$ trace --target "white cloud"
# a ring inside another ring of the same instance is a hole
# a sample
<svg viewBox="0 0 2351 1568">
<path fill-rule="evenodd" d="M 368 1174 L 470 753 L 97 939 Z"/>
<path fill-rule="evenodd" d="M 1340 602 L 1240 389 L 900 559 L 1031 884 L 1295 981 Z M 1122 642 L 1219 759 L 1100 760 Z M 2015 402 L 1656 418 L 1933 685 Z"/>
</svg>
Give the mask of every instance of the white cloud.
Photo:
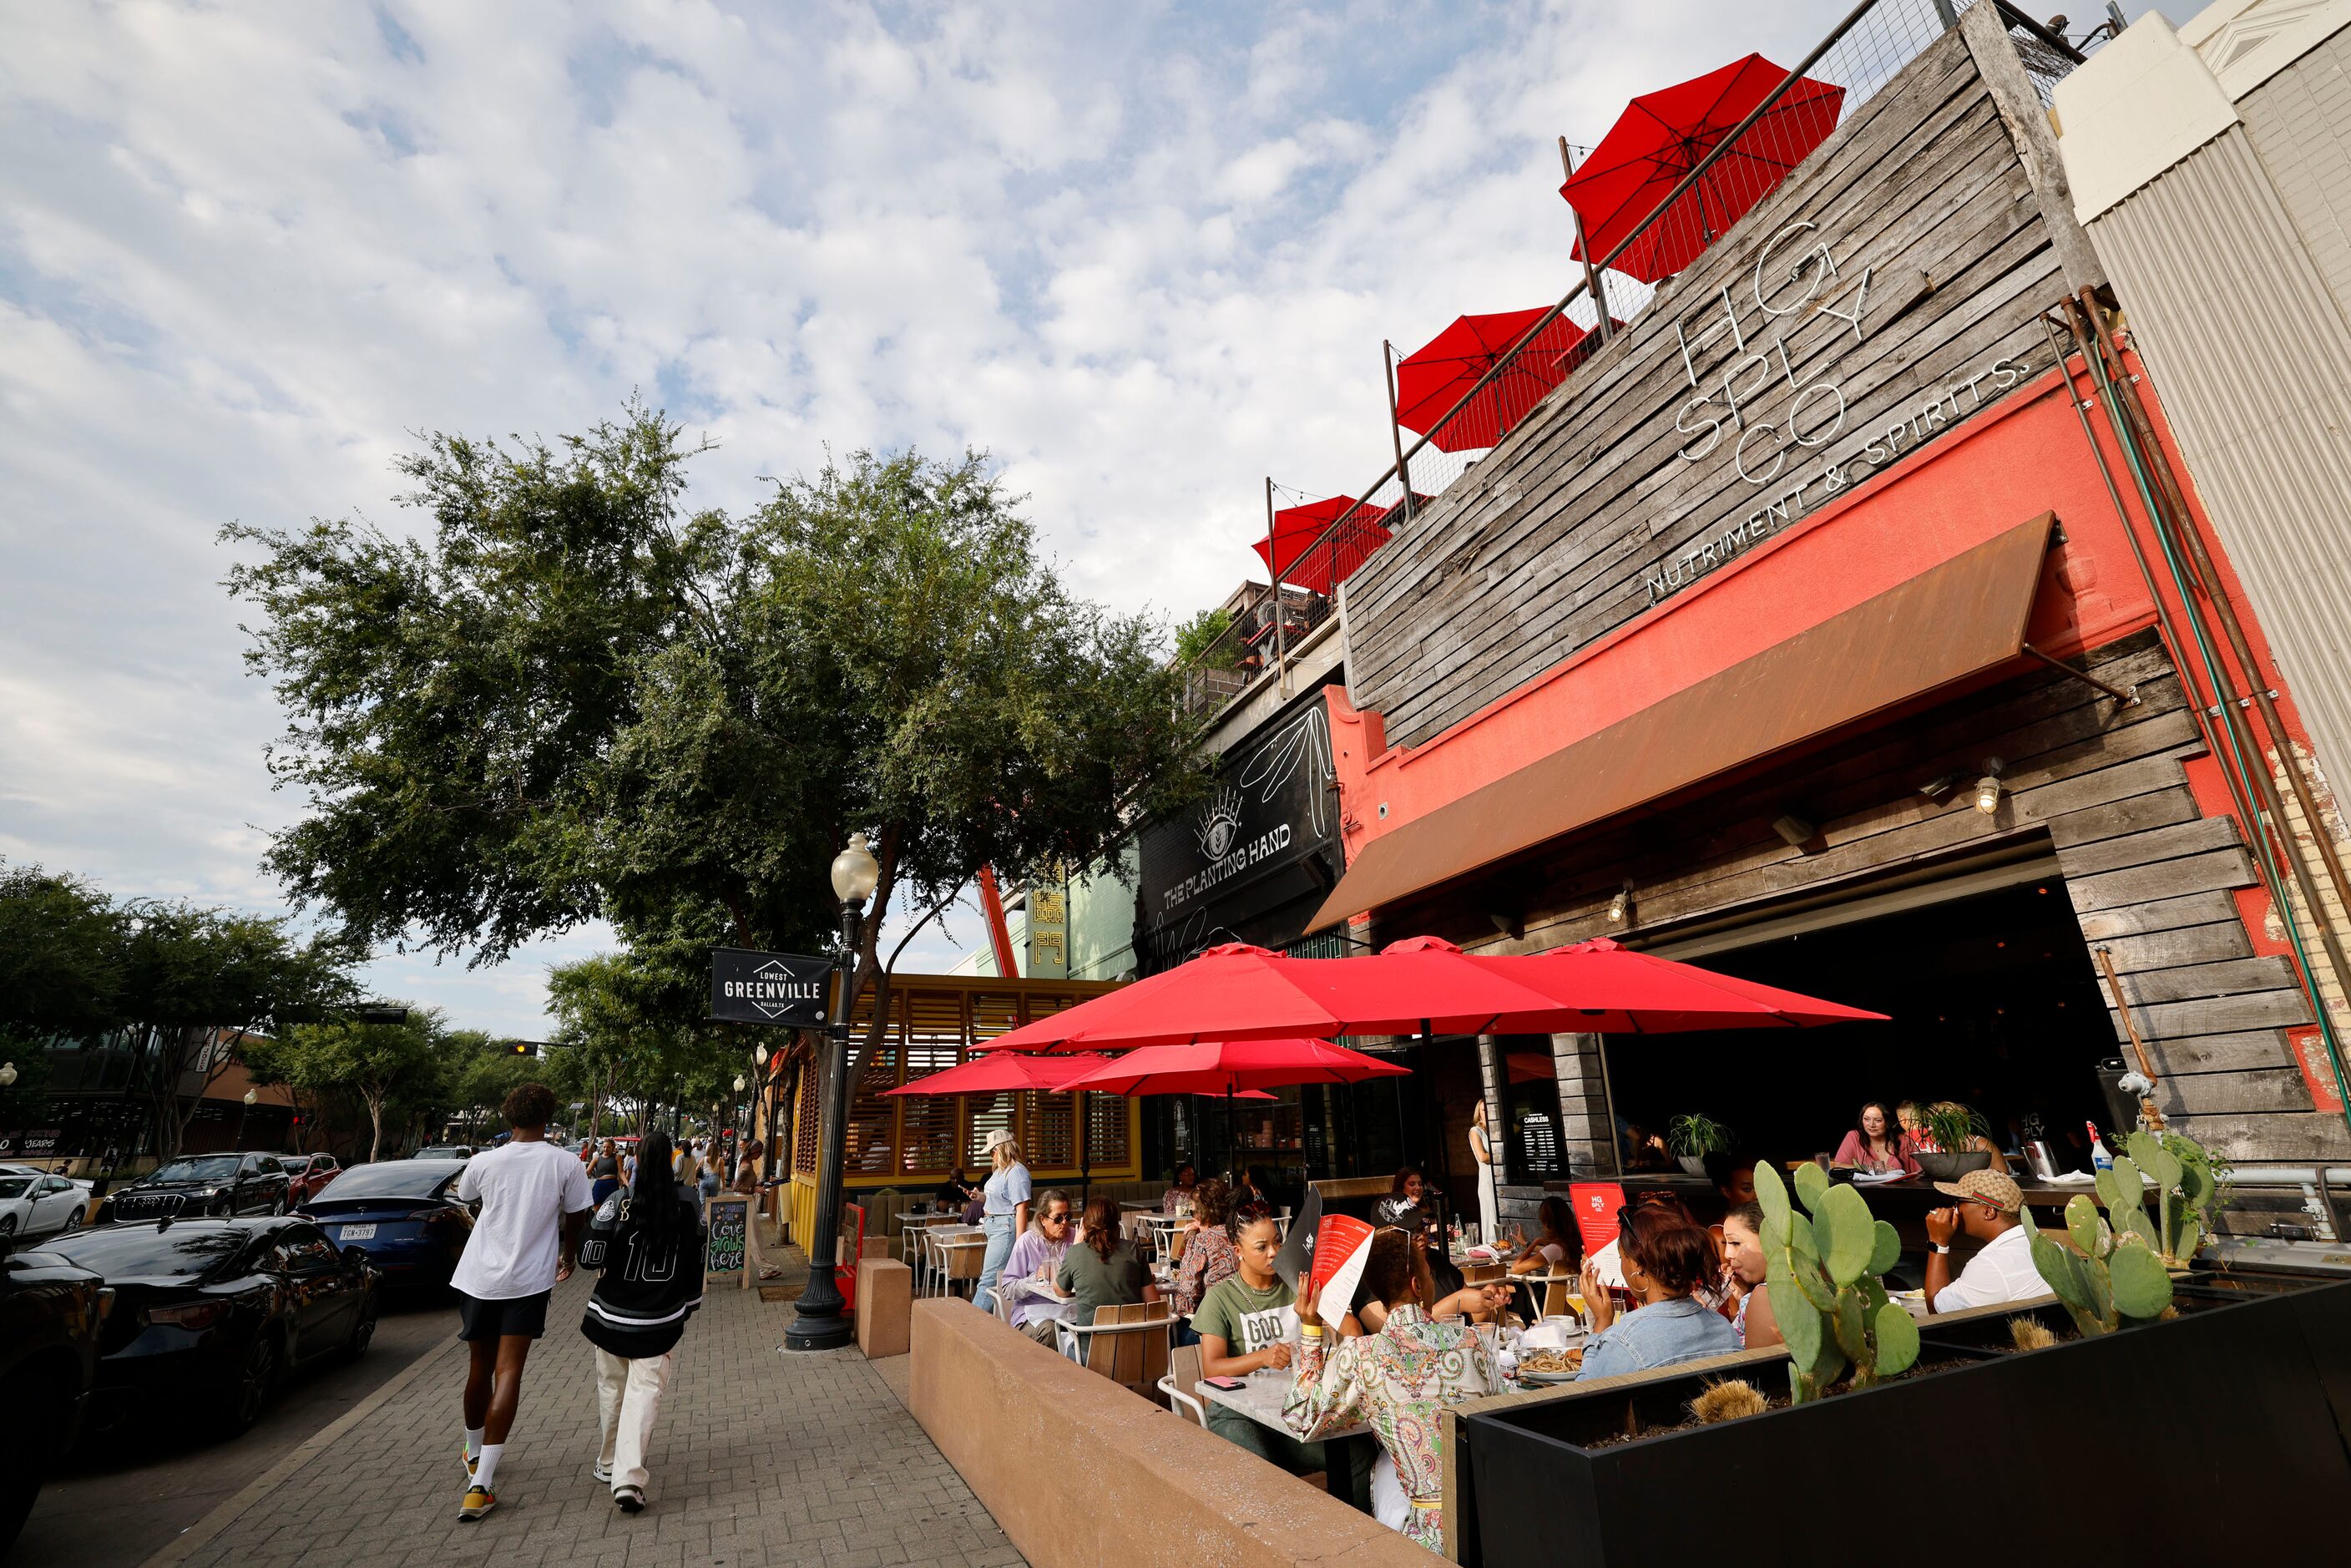
<svg viewBox="0 0 2351 1568">
<path fill-rule="evenodd" d="M 404 528 L 390 462 L 418 429 L 553 433 L 581 428 L 640 387 L 723 444 L 696 470 L 698 500 L 739 507 L 831 444 L 992 449 L 1076 586 L 1121 605 L 1188 613 L 1254 570 L 1262 475 L 1327 492 L 1365 484 L 1387 457 L 1377 343 L 1416 344 L 1458 313 L 1547 302 L 1570 278 L 1553 136 L 1594 141 L 1627 94 L 1698 71 L 1749 46 L 1790 57 L 1831 17 L 1816 5 L 1678 0 L 1633 9 L 1579 0 L 1458 5 L 1350 0 L 1313 7 L 1023 5 L 726 7 L 688 0 L 390 0 L 362 7 L 129 0 L 0 12 L 0 853 L 77 869 L 112 886 L 274 905 L 257 853 L 300 802 L 269 791 L 260 753 L 277 726 L 268 692 L 244 675 L 218 526 L 360 513 Z M 386 958 L 383 988 L 446 1005 L 458 1022 L 537 1033 L 544 964 L 602 939 L 591 931 L 557 939 L 496 972 Z"/>
</svg>

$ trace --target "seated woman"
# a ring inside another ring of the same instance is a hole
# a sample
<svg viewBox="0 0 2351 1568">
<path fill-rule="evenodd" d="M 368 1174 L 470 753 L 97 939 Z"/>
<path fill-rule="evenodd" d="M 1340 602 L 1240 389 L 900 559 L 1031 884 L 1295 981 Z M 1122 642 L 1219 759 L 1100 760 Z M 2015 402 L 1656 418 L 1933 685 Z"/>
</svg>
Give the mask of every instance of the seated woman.
<svg viewBox="0 0 2351 1568">
<path fill-rule="evenodd" d="M 1862 1105 L 1855 1126 L 1847 1132 L 1832 1158 L 1832 1166 L 1873 1173 L 1897 1171 L 1916 1176 L 1920 1170 L 1912 1154 L 1912 1138 L 1885 1103 L 1874 1102 Z"/>
<path fill-rule="evenodd" d="M 1067 1194 L 1060 1189 L 1045 1189 L 1036 1197 L 1033 1223 L 1015 1242 L 999 1279 L 1004 1282 L 1032 1280 L 1052 1283 L 1073 1239 L 1071 1207 Z M 1009 1322 L 1049 1347 L 1056 1343 L 1054 1303 L 1026 1294 L 1013 1296 Z"/>
<path fill-rule="evenodd" d="M 1694 1294 L 1715 1272 L 1708 1234 L 1669 1207 L 1647 1206 L 1619 1210 L 1619 1263 L 1627 1285 L 1640 1304 L 1620 1319 L 1590 1260 L 1583 1270 L 1583 1293 L 1595 1333 L 1587 1340 L 1579 1377 L 1594 1378 L 1648 1369 L 1737 1351 L 1741 1347 L 1731 1325 Z"/>
<path fill-rule="evenodd" d="M 1495 1322 L 1510 1301 L 1510 1287 L 1503 1281 L 1478 1286 L 1465 1286 L 1442 1294 L 1426 1255 L 1426 1239 L 1416 1231 L 1399 1231 L 1408 1238 L 1411 1252 L 1411 1269 L 1417 1282 L 1416 1300 L 1427 1305 L 1425 1315 L 1433 1320 L 1447 1321 L 1464 1318 L 1479 1322 Z M 1353 1310 L 1335 1326 L 1341 1337 L 1349 1338 L 1382 1331 L 1395 1300 L 1384 1294 L 1367 1268 L 1353 1301 Z"/>
<path fill-rule="evenodd" d="M 1162 1215 L 1172 1217 L 1177 1213 L 1180 1206 L 1189 1207 L 1195 1200 L 1197 1179 L 1196 1166 L 1186 1161 L 1176 1167 L 1170 1186 L 1162 1196 Z"/>
<path fill-rule="evenodd" d="M 1225 1224 L 1234 1206 L 1230 1191 L 1223 1181 L 1212 1177 L 1199 1184 L 1194 1198 L 1195 1228 L 1189 1233 L 1170 1294 L 1175 1312 L 1186 1319 L 1198 1312 L 1208 1291 L 1238 1271 L 1238 1259 Z M 1197 1331 L 1187 1322 L 1177 1326 L 1175 1343 L 1197 1343 Z"/>
<path fill-rule="evenodd" d="M 1736 1206 L 1727 1213 L 1720 1230 L 1723 1255 L 1722 1287 L 1734 1310 L 1729 1322 L 1744 1348 L 1761 1348 L 1783 1343 L 1770 1303 L 1766 1259 L 1760 1239 L 1762 1213 L 1760 1203 L 1750 1201 Z"/>
<path fill-rule="evenodd" d="M 1160 1297 L 1147 1264 L 1132 1243 L 1121 1237 L 1117 1200 L 1103 1193 L 1090 1198 L 1083 1212 L 1081 1239 L 1065 1249 L 1055 1274 L 1056 1284 L 1076 1302 L 1075 1315 L 1063 1320 L 1090 1326 L 1099 1306 L 1158 1301 Z"/>
<path fill-rule="evenodd" d="M 1207 1290 L 1192 1322 L 1201 1348 L 1201 1375 L 1238 1377 L 1261 1369 L 1285 1369 L 1291 1364 L 1292 1350 L 1287 1329 L 1296 1294 L 1274 1268 L 1282 1243 L 1273 1213 L 1263 1204 L 1237 1205 L 1228 1216 L 1225 1234 L 1237 1260 L 1237 1272 Z M 1208 1429 L 1291 1473 L 1302 1475 L 1329 1469 L 1321 1443 L 1301 1443 L 1222 1406 L 1210 1402 L 1205 1409 Z"/>
<path fill-rule="evenodd" d="M 1424 1273 L 1415 1268 L 1409 1238 L 1391 1228 L 1374 1236 L 1364 1272 L 1376 1295 L 1390 1305 L 1381 1330 L 1360 1338 L 1332 1341 L 1309 1300 L 1296 1304 L 1302 1333 L 1301 1351 L 1283 1412 L 1286 1425 L 1310 1442 L 1358 1425 L 1370 1425 L 1383 1449 L 1370 1483 L 1375 1518 L 1432 1551 L 1443 1552 L 1441 1456 L 1444 1427 L 1438 1413 L 1446 1404 L 1489 1394 L 1499 1386 L 1495 1367 L 1474 1324 L 1432 1321 L 1423 1311 Z"/>
<path fill-rule="evenodd" d="M 1581 1238 L 1566 1199 L 1554 1194 L 1544 1198 L 1538 1212 L 1539 1236 L 1510 1266 L 1512 1275 L 1554 1273 L 1581 1265 Z"/>
</svg>

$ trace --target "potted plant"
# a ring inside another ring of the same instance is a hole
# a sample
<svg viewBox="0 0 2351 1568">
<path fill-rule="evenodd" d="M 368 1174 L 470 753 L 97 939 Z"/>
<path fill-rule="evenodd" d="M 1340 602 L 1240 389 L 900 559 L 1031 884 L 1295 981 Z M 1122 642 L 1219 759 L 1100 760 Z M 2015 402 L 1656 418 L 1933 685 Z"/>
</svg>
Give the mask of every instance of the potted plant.
<svg viewBox="0 0 2351 1568">
<path fill-rule="evenodd" d="M 1954 1181 L 1966 1172 L 1989 1167 L 1991 1158 L 1991 1150 L 1973 1148 L 1974 1140 L 1989 1137 L 1989 1125 L 1980 1113 L 1970 1106 L 1947 1100 L 1921 1107 L 1919 1116 L 1925 1141 L 1933 1145 L 1933 1149 L 1914 1149 L 1913 1154 L 1923 1176 L 1930 1181 Z"/>
<path fill-rule="evenodd" d="M 1729 1150 L 1736 1135 L 1730 1130 L 1700 1112 L 1674 1115 L 1668 1122 L 1667 1135 L 1669 1148 L 1687 1175 L 1705 1175 L 1704 1158 L 1708 1155 Z"/>
</svg>

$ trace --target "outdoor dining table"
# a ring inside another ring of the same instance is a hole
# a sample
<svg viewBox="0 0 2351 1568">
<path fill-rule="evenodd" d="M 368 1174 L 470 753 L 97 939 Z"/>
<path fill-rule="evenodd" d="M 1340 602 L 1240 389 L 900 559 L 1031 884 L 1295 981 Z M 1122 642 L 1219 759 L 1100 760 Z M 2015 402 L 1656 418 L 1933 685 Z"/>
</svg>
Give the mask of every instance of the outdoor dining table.
<svg viewBox="0 0 2351 1568">
<path fill-rule="evenodd" d="M 1326 1458 L 1325 1490 L 1364 1514 L 1372 1513 L 1371 1474 L 1380 1454 L 1377 1435 L 1370 1426 L 1359 1425 L 1322 1437 Z M 1205 1401 L 1229 1410 L 1287 1437 L 1296 1437 L 1282 1419 L 1282 1410 L 1295 1375 L 1291 1369 L 1265 1368 L 1242 1376 L 1239 1389 L 1224 1389 L 1203 1381 L 1196 1385 L 1197 1396 Z"/>
</svg>

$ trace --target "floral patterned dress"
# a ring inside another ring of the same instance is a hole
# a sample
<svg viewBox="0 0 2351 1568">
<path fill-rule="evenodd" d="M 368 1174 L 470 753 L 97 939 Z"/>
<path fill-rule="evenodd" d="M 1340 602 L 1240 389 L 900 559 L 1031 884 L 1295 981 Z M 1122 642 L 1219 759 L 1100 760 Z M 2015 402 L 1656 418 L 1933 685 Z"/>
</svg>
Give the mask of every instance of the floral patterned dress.
<svg viewBox="0 0 2351 1568">
<path fill-rule="evenodd" d="M 1220 1227 L 1206 1227 L 1190 1234 L 1173 1286 L 1173 1307 L 1177 1315 L 1188 1317 L 1197 1311 L 1209 1288 L 1238 1272 L 1238 1254 L 1227 1232 Z"/>
<path fill-rule="evenodd" d="M 1466 1322 L 1430 1322 L 1417 1306 L 1407 1304 L 1392 1309 L 1380 1333 L 1339 1342 L 1326 1353 L 1324 1338 L 1306 1338 L 1284 1410 L 1285 1423 L 1302 1440 L 1313 1441 L 1357 1425 L 1370 1426 L 1393 1462 L 1411 1505 L 1403 1533 L 1431 1551 L 1443 1552 L 1440 1455 L 1443 1429 L 1440 1406 L 1493 1392 L 1499 1385 L 1494 1364 L 1472 1324 Z"/>
</svg>

